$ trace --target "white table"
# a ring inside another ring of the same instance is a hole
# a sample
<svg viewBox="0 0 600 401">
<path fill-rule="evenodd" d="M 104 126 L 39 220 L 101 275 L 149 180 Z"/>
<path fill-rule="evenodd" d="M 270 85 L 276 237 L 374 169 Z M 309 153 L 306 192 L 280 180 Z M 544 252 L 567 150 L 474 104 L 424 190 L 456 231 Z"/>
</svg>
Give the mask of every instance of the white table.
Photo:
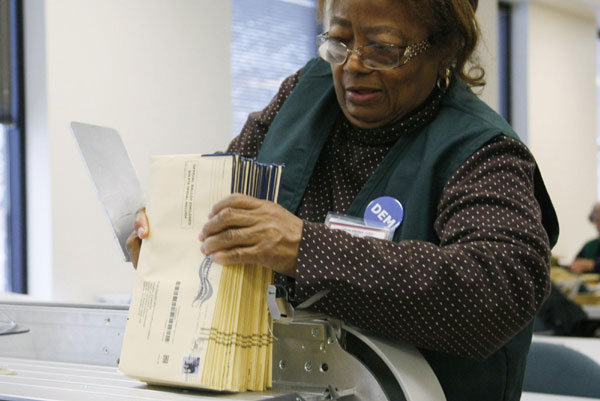
<svg viewBox="0 0 600 401">
<path fill-rule="evenodd" d="M 207 392 L 191 391 L 169 388 L 151 387 L 139 381 L 127 377 L 119 373 L 116 368 L 104 366 L 35 360 L 29 359 L 0 357 L 0 400 L 7 400 L 48 401 L 52 400 L 69 401 L 171 401 L 196 401 L 219 400 L 253 401 L 266 400 L 287 393 L 281 392 L 255 393 L 251 392 L 235 394 L 220 394 Z"/>
<path fill-rule="evenodd" d="M 44 361 L 15 358 L 6 358 L 0 357 L 0 371 L 8 370 L 14 374 L 0 374 L 0 399 L 17 400 L 50 400 L 73 401 L 132 401 L 136 400 L 151 401 L 184 401 L 223 400 L 250 401 L 267 400 L 283 392 L 271 393 L 214 394 L 163 388 L 154 388 L 118 373 L 115 368 L 91 365 Z M 525 392 L 522 396 L 521 401 L 589 401 L 598 399 Z"/>
<path fill-rule="evenodd" d="M 524 392 L 521 397 L 521 401 L 585 401 L 600 400 L 600 399 L 596 398 L 590 398 L 570 396 L 558 395 L 535 393 Z"/>
<path fill-rule="evenodd" d="M 583 305 L 582 308 L 584 311 L 588 316 L 588 318 L 595 320 L 600 320 L 600 305 Z"/>
</svg>

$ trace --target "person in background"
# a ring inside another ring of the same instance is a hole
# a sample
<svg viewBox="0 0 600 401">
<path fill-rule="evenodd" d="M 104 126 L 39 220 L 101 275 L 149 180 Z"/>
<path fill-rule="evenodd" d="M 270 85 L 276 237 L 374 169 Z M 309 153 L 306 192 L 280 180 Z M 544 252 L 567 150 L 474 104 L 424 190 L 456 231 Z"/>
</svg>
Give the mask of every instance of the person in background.
<svg viewBox="0 0 600 401">
<path fill-rule="evenodd" d="M 285 163 L 278 204 L 234 194 L 217 203 L 199 237 L 203 252 L 218 264 L 255 263 L 274 270 L 277 282 L 288 287 L 294 303 L 300 303 L 317 294 L 327 292 L 311 308 L 339 319 L 366 332 L 418 346 L 436 374 L 448 401 L 519 401 L 526 358 L 531 338 L 533 317 L 549 293 L 549 253 L 558 236 L 557 219 L 534 158 L 509 125 L 470 90 L 484 85 L 484 73 L 474 54 L 481 33 L 475 15 L 478 0 L 333 0 L 318 2 L 325 33 L 317 37 L 319 57 L 309 61 L 301 70 L 284 80 L 276 96 L 264 110 L 251 114 L 244 128 L 226 150 L 266 162 Z M 368 204 L 390 198 L 403 206 L 403 214 L 392 215 L 399 223 L 391 241 L 357 236 L 325 226 L 328 211 L 362 218 L 369 211 Z M 140 211 L 129 244 L 133 260 L 137 260 L 141 239 L 151 235 L 151 225 Z"/>
<path fill-rule="evenodd" d="M 588 218 L 590 222 L 594 224 L 599 235 L 598 237 L 589 241 L 585 244 L 569 267 L 571 271 L 579 274 L 584 273 L 600 273 L 600 207 L 600 203 L 595 203 Z"/>
</svg>

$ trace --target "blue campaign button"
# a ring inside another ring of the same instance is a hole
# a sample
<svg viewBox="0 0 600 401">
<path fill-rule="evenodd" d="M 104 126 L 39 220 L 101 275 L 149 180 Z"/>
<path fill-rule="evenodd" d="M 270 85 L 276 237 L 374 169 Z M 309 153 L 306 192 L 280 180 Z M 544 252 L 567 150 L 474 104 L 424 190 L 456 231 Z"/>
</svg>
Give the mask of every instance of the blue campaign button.
<svg viewBox="0 0 600 401">
<path fill-rule="evenodd" d="M 404 209 L 400 201 L 392 197 L 384 196 L 371 201 L 367 207 L 364 214 L 364 220 L 365 224 L 373 226 L 385 226 L 393 230 L 396 230 L 403 220 L 404 216 Z"/>
</svg>

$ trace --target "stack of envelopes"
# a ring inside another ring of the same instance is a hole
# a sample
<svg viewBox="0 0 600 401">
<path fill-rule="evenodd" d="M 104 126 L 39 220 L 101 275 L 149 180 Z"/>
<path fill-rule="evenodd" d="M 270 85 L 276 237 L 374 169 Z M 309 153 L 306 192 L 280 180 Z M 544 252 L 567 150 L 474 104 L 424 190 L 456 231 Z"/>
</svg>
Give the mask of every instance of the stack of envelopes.
<svg viewBox="0 0 600 401">
<path fill-rule="evenodd" d="M 272 272 L 260 266 L 250 265 L 218 265 L 201 253 L 198 236 L 214 204 L 234 191 L 276 202 L 282 169 L 282 165 L 264 164 L 232 154 L 158 156 L 151 159 L 146 211 L 150 226 L 149 237 L 143 241 L 121 355 L 119 369 L 123 373 L 149 383 L 229 391 L 263 390 L 272 385 L 272 326 L 266 304 L 266 288 L 272 281 Z"/>
</svg>

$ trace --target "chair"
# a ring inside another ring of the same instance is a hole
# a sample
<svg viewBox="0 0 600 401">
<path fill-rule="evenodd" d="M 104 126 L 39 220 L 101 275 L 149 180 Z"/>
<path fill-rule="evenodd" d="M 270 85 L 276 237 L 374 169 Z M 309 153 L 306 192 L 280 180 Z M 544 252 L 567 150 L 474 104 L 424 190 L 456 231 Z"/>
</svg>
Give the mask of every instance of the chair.
<svg viewBox="0 0 600 401">
<path fill-rule="evenodd" d="M 523 391 L 574 396 L 600 398 L 600 365 L 590 358 L 583 354 L 570 348 L 560 345 L 541 342 L 532 342 L 528 356 L 523 386 Z"/>
</svg>

